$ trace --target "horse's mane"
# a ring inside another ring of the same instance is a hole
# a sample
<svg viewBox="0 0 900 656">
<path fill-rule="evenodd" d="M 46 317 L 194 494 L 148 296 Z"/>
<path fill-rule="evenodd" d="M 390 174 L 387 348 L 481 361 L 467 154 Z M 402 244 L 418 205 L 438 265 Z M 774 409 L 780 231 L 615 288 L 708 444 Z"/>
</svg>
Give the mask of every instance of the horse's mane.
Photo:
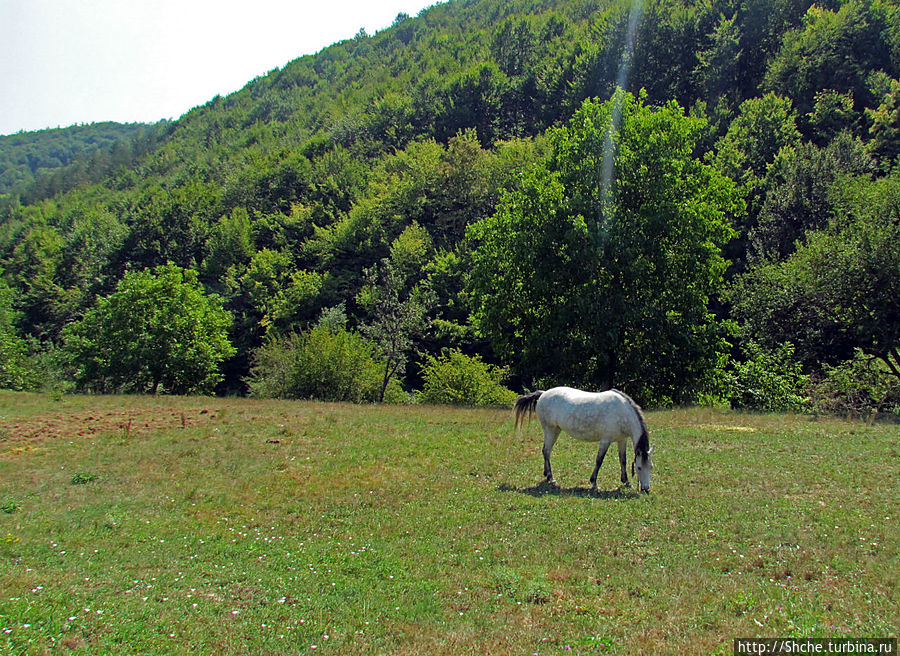
<svg viewBox="0 0 900 656">
<path fill-rule="evenodd" d="M 524 395 L 518 398 L 514 405 L 515 417 L 515 427 L 518 430 L 522 422 L 533 414 L 538 400 L 543 393 L 543 390 L 538 390 L 530 394 Z"/>
<path fill-rule="evenodd" d="M 617 389 L 611 389 L 624 399 L 625 399 L 635 412 L 639 420 L 642 432 L 635 446 L 635 451 L 645 456 L 649 451 L 649 434 L 643 414 L 642 410 L 638 404 L 629 396 L 623 392 Z"/>
</svg>

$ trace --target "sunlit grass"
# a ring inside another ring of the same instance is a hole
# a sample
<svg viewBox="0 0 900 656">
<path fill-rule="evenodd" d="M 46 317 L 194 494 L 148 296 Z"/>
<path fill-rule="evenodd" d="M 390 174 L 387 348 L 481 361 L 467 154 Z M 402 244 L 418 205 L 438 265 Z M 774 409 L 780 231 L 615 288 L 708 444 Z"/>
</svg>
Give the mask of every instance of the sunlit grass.
<svg viewBox="0 0 900 656">
<path fill-rule="evenodd" d="M 540 430 L 534 423 L 516 436 L 509 411 L 359 406 L 196 398 L 66 397 L 58 402 L 42 396 L 1 393 L 0 406 L 0 653 L 281 654 L 314 653 L 462 654 L 730 653 L 734 636 L 894 636 L 898 622 L 898 429 L 804 417 L 732 414 L 702 409 L 647 413 L 654 455 L 653 491 L 649 496 L 618 488 L 618 463 L 607 461 L 599 476 L 600 495 L 588 494 L 594 450 L 563 436 L 553 454 L 558 491 L 541 485 Z"/>
</svg>

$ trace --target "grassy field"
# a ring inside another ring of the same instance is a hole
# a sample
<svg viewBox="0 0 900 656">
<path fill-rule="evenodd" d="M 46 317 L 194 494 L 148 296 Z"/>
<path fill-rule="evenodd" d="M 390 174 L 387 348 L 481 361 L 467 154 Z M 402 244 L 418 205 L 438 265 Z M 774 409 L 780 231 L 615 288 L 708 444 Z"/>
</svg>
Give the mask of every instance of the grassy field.
<svg viewBox="0 0 900 656">
<path fill-rule="evenodd" d="M 594 449 L 563 436 L 552 454 L 559 490 L 541 486 L 540 428 L 534 422 L 517 437 L 509 411 L 336 405 L 199 398 L 66 397 L 0 393 L 0 654 L 58 654 L 730 654 L 735 636 L 896 636 L 900 624 L 898 543 L 900 439 L 898 427 L 798 416 L 748 415 L 696 409 L 647 413 L 654 454 L 653 492 L 646 496 L 618 487 L 618 463 L 613 453 L 600 471 L 600 494 L 588 494 Z"/>
</svg>

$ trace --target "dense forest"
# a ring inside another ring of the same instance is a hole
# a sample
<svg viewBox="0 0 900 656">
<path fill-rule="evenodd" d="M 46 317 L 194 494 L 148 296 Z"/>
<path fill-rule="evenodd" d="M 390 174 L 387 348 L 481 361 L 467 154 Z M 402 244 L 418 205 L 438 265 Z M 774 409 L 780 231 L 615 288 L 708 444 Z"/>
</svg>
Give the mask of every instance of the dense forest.
<svg viewBox="0 0 900 656">
<path fill-rule="evenodd" d="M 32 198 L 49 197 L 88 182 L 99 182 L 118 167 L 133 165 L 136 159 L 148 152 L 164 132 L 166 125 L 164 121 L 156 125 L 124 124 L 108 122 L 0 136 L 0 200 L 14 196 L 27 205 Z"/>
<path fill-rule="evenodd" d="M 900 5 L 894 0 L 702 0 L 449 0 L 371 36 L 363 33 L 261 76 L 228 97 L 216 97 L 173 122 L 133 130 L 51 173 L 23 175 L 17 154 L 47 142 L 43 132 L 0 139 L 0 387 L 107 392 L 212 393 L 360 401 L 506 403 L 513 391 L 557 384 L 623 388 L 644 404 L 718 403 L 747 408 L 900 413 Z"/>
</svg>

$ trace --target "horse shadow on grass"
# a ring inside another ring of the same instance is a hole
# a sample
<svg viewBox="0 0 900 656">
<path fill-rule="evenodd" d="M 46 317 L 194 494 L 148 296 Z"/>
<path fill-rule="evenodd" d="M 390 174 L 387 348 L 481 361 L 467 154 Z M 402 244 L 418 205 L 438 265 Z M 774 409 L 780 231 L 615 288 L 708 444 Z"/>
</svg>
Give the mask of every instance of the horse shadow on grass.
<svg viewBox="0 0 900 656">
<path fill-rule="evenodd" d="M 505 483 L 498 485 L 496 489 L 501 492 L 513 492 L 539 498 L 545 496 L 577 497 L 613 500 L 624 500 L 638 498 L 639 494 L 634 489 L 621 487 L 613 490 L 602 490 L 594 491 L 588 487 L 579 487 L 563 488 L 546 481 L 542 481 L 536 485 L 529 487 L 518 487 Z"/>
</svg>

